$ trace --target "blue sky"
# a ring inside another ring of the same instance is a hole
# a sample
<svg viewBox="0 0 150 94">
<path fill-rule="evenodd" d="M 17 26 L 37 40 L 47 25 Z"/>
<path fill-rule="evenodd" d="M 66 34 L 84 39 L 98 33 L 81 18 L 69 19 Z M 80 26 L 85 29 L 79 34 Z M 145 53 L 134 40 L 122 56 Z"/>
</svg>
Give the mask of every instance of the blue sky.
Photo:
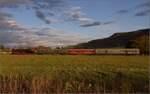
<svg viewBox="0 0 150 94">
<path fill-rule="evenodd" d="M 6 41 L 7 45 L 15 46 L 16 45 L 28 45 L 28 43 L 38 45 L 52 46 L 65 45 L 78 44 L 76 43 L 85 42 L 94 39 L 107 37 L 111 35 L 116 32 L 124 32 L 147 28 L 149 27 L 149 21 L 150 5 L 148 0 L 46 0 L 48 1 L 42 0 L 0 0 L 0 17 L 3 18 L 2 21 L 4 23 L 0 23 L 0 34 L 4 36 L 6 32 L 11 31 L 11 35 L 13 35 L 13 39 L 15 36 L 19 36 L 21 41 Z M 32 32 L 42 32 L 43 29 L 54 33 L 50 33 L 50 35 L 55 35 L 58 37 L 46 37 L 48 33 L 45 34 L 45 36 L 35 35 L 37 34 Z M 4 14 L 8 14 L 12 17 L 3 17 Z M 0 37 L 0 43 L 4 43 Z M 30 31 L 29 36 L 25 33 Z M 48 30 L 44 28 L 50 28 Z M 20 35 L 17 35 L 19 31 Z M 59 34 L 63 32 L 63 35 Z M 4 37 L 8 39 L 8 36 Z M 28 36 L 30 40 L 28 38 L 24 38 Z M 42 42 L 37 42 L 40 40 Z"/>
</svg>

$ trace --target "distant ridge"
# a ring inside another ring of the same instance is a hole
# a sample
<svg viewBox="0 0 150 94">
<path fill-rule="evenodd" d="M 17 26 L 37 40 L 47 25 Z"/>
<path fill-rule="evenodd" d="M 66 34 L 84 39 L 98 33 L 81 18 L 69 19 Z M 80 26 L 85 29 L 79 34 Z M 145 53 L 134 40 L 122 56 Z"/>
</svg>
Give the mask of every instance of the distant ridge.
<svg viewBox="0 0 150 94">
<path fill-rule="evenodd" d="M 146 43 L 147 41 L 147 47 L 149 43 L 148 40 L 149 42 L 149 36 L 150 30 L 149 28 L 147 29 L 143 29 L 135 31 L 129 32 L 114 33 L 113 35 L 107 38 L 93 40 L 86 43 L 83 43 L 73 46 L 73 48 L 93 48 L 91 49 L 100 48 L 131 48 L 133 47 L 138 48 L 136 44 L 138 43 L 135 43 L 137 39 L 139 41 L 145 39 Z M 144 43 L 140 45 L 145 45 Z"/>
</svg>

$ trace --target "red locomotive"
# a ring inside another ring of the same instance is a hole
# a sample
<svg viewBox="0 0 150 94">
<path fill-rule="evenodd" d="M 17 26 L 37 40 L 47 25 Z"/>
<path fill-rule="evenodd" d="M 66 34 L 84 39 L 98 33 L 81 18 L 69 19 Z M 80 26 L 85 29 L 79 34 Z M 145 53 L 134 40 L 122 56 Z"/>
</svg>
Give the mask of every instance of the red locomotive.
<svg viewBox="0 0 150 94">
<path fill-rule="evenodd" d="M 69 49 L 68 52 L 68 54 L 73 55 L 92 55 L 96 54 L 96 51 L 93 49 Z"/>
</svg>

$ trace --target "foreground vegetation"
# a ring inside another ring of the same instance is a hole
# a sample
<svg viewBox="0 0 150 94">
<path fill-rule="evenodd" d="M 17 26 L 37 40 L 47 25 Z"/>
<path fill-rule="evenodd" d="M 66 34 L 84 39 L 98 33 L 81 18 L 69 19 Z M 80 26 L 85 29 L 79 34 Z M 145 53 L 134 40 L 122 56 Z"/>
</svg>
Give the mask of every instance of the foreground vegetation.
<svg viewBox="0 0 150 94">
<path fill-rule="evenodd" d="M 35 93 L 80 93 L 116 93 L 120 93 L 118 92 L 127 93 L 148 93 L 149 85 L 149 80 L 148 76 L 149 74 L 148 70 L 149 66 L 148 61 L 148 56 L 72 56 L 62 55 L 64 56 L 57 55 L 53 56 L 47 55 L 0 55 L 0 93 Z"/>
</svg>

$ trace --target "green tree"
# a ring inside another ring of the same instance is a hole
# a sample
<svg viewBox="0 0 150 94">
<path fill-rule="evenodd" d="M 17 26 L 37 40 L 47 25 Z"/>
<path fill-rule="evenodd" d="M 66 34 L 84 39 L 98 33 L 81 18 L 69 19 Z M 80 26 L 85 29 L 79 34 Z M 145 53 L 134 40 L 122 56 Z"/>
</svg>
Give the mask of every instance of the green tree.
<svg viewBox="0 0 150 94">
<path fill-rule="evenodd" d="M 127 47 L 130 48 L 139 48 L 141 53 L 144 54 L 149 54 L 149 45 L 150 47 L 149 42 L 149 36 L 148 35 L 145 35 L 141 36 L 137 38 L 136 38 L 128 43 Z"/>
<path fill-rule="evenodd" d="M 4 45 L 1 45 L 0 43 L 0 49 L 3 50 L 5 49 Z"/>
</svg>

